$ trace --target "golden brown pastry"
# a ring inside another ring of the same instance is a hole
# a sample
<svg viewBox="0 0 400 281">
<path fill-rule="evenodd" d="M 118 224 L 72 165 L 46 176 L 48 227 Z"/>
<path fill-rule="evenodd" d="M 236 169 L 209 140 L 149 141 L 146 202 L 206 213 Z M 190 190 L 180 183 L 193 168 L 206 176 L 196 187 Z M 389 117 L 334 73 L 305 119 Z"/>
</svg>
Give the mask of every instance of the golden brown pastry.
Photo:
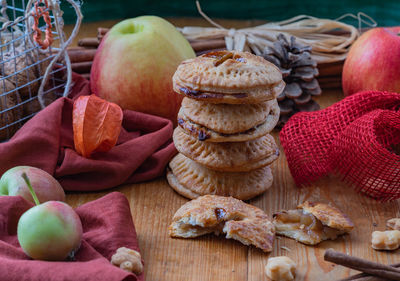
<svg viewBox="0 0 400 281">
<path fill-rule="evenodd" d="M 181 154 L 177 154 L 169 163 L 169 169 L 167 173 L 167 179 L 171 187 L 180 194 L 188 198 L 193 199 L 206 194 L 212 194 L 226 196 L 232 196 L 242 200 L 246 200 L 256 196 L 266 191 L 272 184 L 273 179 L 271 170 L 268 166 L 248 172 L 220 172 L 209 169 L 202 165 L 195 162 Z"/>
<path fill-rule="evenodd" d="M 184 95 L 193 99 L 202 100 L 213 103 L 241 104 L 252 103 L 258 103 L 276 98 L 277 95 L 283 91 L 285 84 L 282 79 L 282 74 L 278 68 L 261 57 L 252 54 L 247 52 L 227 51 L 217 51 L 208 53 L 193 59 L 186 60 L 180 64 L 173 77 L 173 87 L 176 92 Z"/>
<path fill-rule="evenodd" d="M 215 170 L 229 172 L 244 172 L 254 170 L 269 165 L 277 159 L 279 155 L 279 150 L 273 137 L 268 134 L 257 139 L 245 142 L 219 143 L 215 143 L 198 141 L 197 138 L 186 134 L 179 126 L 174 131 L 173 138 L 175 146 L 179 152 L 196 162 L 209 168 Z"/>
<path fill-rule="evenodd" d="M 246 245 L 253 245 L 259 248 L 265 252 L 271 252 L 273 243 L 275 230 L 267 215 L 262 210 L 258 208 L 231 197 L 227 197 L 212 195 L 206 195 L 186 203 L 177 210 L 169 227 L 169 233 L 171 237 L 190 238 L 197 237 L 208 233 L 221 234 L 226 234 L 226 238 L 234 239 Z"/>
<path fill-rule="evenodd" d="M 181 108 L 182 114 L 188 118 L 192 122 L 201 126 L 208 128 L 213 131 L 225 134 L 232 134 L 245 131 L 264 123 L 268 116 L 271 109 L 275 104 L 273 100 L 256 104 L 217 104 L 209 103 L 206 101 L 199 101 L 185 97 L 182 102 Z"/>
<path fill-rule="evenodd" d="M 264 135 L 272 131 L 276 125 L 279 119 L 280 110 L 278 104 L 276 100 L 272 100 L 270 103 L 270 109 L 268 114 L 265 120 L 253 127 L 239 131 L 231 133 L 227 133 L 219 132 L 204 126 L 196 123 L 186 116 L 184 112 L 183 108 L 181 108 L 178 114 L 178 125 L 183 129 L 189 134 L 197 138 L 201 141 L 212 142 L 242 142 L 255 139 Z M 232 115 L 230 121 L 224 126 L 231 131 L 234 126 L 232 124 L 236 122 Z M 211 121 L 207 123 L 210 124 L 214 123 Z"/>
<path fill-rule="evenodd" d="M 322 203 L 314 203 L 306 201 L 295 210 L 284 211 L 274 214 L 274 226 L 275 224 L 277 234 L 289 237 L 308 245 L 315 245 L 325 240 L 329 239 L 334 240 L 340 235 L 350 232 L 355 227 L 347 215 L 342 212 L 338 209 L 328 204 Z"/>
</svg>

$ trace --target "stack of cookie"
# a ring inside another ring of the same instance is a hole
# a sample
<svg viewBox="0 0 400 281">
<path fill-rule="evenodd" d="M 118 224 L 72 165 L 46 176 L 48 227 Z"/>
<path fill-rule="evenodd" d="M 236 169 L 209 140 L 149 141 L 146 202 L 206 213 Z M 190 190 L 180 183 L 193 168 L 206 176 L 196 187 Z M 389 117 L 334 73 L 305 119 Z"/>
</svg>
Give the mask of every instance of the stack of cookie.
<svg viewBox="0 0 400 281">
<path fill-rule="evenodd" d="M 192 199 L 202 195 L 211 194 L 227 196 L 232 196 L 239 199 L 246 200 L 262 193 L 272 185 L 272 175 L 269 165 L 279 156 L 279 150 L 273 138 L 269 133 L 275 126 L 279 119 L 279 107 L 276 100 L 277 95 L 283 91 L 285 85 L 280 70 L 275 66 L 262 58 L 246 52 L 226 51 L 219 51 L 206 54 L 196 58 L 184 61 L 178 68 L 173 78 L 173 85 L 176 92 L 185 95 L 178 116 L 178 122 L 179 126 L 175 129 L 173 137 L 176 148 L 180 153 L 171 160 L 167 176 L 168 181 L 172 188 L 182 195 Z"/>
</svg>

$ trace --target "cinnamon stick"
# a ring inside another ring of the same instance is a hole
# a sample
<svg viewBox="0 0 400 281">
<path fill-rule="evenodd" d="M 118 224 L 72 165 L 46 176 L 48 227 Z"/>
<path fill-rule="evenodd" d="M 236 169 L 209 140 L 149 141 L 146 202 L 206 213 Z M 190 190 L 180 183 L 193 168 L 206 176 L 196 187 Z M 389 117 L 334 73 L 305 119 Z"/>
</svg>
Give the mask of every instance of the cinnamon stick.
<svg viewBox="0 0 400 281">
<path fill-rule="evenodd" d="M 199 56 L 205 54 L 209 52 L 215 51 L 219 51 L 226 50 L 226 48 L 220 48 L 216 49 L 209 49 L 197 52 L 196 51 L 196 56 Z"/>
<path fill-rule="evenodd" d="M 68 54 L 72 63 L 80 62 L 84 62 L 93 61 L 94 57 L 96 53 L 97 49 L 88 49 L 72 50 L 68 49 Z"/>
<path fill-rule="evenodd" d="M 86 73 L 90 73 L 91 68 L 92 66 L 92 62 L 90 61 L 88 62 L 79 62 L 71 63 L 71 67 L 73 71 L 81 74 Z"/>
<path fill-rule="evenodd" d="M 87 49 L 86 48 L 78 46 L 74 46 L 72 47 L 68 47 L 67 50 L 70 51 L 83 50 Z"/>
<path fill-rule="evenodd" d="M 109 28 L 99 27 L 98 30 L 98 35 L 103 35 L 104 36 L 110 29 Z"/>
<path fill-rule="evenodd" d="M 100 42 L 101 42 L 101 41 L 109 30 L 110 30 L 109 28 L 99 27 L 98 29 L 97 38 Z"/>
<path fill-rule="evenodd" d="M 341 281 L 350 281 L 354 280 L 361 281 L 383 281 L 386 280 L 379 277 L 372 276 L 368 274 L 364 273 L 360 273 L 340 280 Z M 390 266 L 398 268 L 400 267 L 400 263 L 396 263 L 398 264 L 394 264 L 390 265 Z"/>
<path fill-rule="evenodd" d="M 391 266 L 378 263 L 352 256 L 339 252 L 335 251 L 332 249 L 328 249 L 324 255 L 324 259 L 331 262 L 351 268 L 366 273 L 379 277 L 385 278 L 391 280 L 400 280 L 400 269 Z"/>
<path fill-rule="evenodd" d="M 206 50 L 222 48 L 226 48 L 225 40 L 223 39 L 219 39 L 215 40 L 205 40 L 193 42 L 190 42 L 191 45 L 194 51 L 197 52 Z"/>
<path fill-rule="evenodd" d="M 318 64 L 319 76 L 337 76 L 341 77 L 344 63 L 344 61 L 338 61 L 340 62 L 328 63 L 322 63 Z"/>
<path fill-rule="evenodd" d="M 87 47 L 97 48 L 99 44 L 99 40 L 96 38 L 88 37 L 90 38 L 84 38 L 79 40 L 78 42 L 78 46 Z"/>
</svg>

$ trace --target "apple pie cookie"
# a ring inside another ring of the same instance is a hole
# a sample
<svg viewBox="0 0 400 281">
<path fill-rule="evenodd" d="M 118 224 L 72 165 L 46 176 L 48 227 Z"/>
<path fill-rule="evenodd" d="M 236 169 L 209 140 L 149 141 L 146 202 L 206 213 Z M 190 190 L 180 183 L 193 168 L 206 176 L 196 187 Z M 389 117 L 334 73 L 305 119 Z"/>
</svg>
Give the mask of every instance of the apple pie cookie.
<svg viewBox="0 0 400 281">
<path fill-rule="evenodd" d="M 251 205 L 231 197 L 227 197 L 212 195 L 205 195 L 186 203 L 177 210 L 169 227 L 169 234 L 171 237 L 192 238 L 211 233 L 218 235 L 224 233 L 228 239 L 234 239 L 246 245 L 253 245 L 259 248 L 265 252 L 271 252 L 275 233 L 274 226 L 270 221 L 267 215 L 260 209 Z"/>
<path fill-rule="evenodd" d="M 273 179 L 271 170 L 268 166 L 248 172 L 221 172 L 215 171 L 193 161 L 182 154 L 178 154 L 170 161 L 167 176 L 168 183 L 175 191 L 184 196 L 191 199 L 196 198 L 203 195 L 210 194 L 226 196 L 231 196 L 243 200 L 247 200 L 256 196 L 267 190 L 272 184 Z"/>
<path fill-rule="evenodd" d="M 279 119 L 280 111 L 277 101 L 274 100 L 270 102 L 270 108 L 269 113 L 265 119 L 261 123 L 256 125 L 253 127 L 239 131 L 228 133 L 219 132 L 212 129 L 204 126 L 195 122 L 185 115 L 183 107 L 181 108 L 178 114 L 178 125 L 182 128 L 189 134 L 196 137 L 201 141 L 212 142 L 242 142 L 255 139 L 260 137 L 272 131 L 276 125 Z M 235 119 L 231 118 L 230 124 L 225 125 L 227 129 L 230 125 L 232 127 Z M 209 124 L 213 123 L 213 121 L 208 121 Z"/>
<path fill-rule="evenodd" d="M 229 172 L 244 172 L 254 170 L 269 165 L 279 157 L 279 149 L 275 142 L 274 138 L 268 134 L 257 139 L 241 143 L 237 142 L 225 143 L 215 143 L 199 141 L 198 139 L 185 133 L 183 129 L 178 126 L 174 131 L 173 135 L 173 139 L 175 146 L 179 152 L 196 162 L 214 170 Z"/>
<path fill-rule="evenodd" d="M 173 87 L 176 92 L 196 100 L 205 100 L 211 103 L 243 104 L 250 103 L 254 104 L 274 99 L 283 91 L 285 84 L 282 79 L 282 75 L 279 69 L 271 63 L 260 57 L 247 52 L 229 51 L 218 51 L 208 53 L 198 57 L 184 61 L 178 67 L 173 77 Z"/>
<path fill-rule="evenodd" d="M 320 203 L 313 203 L 306 201 L 294 210 L 283 211 L 273 215 L 273 222 L 276 228 L 277 235 L 278 234 L 289 237 L 308 245 L 315 245 L 325 240 L 329 239 L 334 240 L 340 235 L 350 232 L 355 227 L 347 215 L 342 212 L 338 209 L 328 204 Z"/>
<path fill-rule="evenodd" d="M 256 104 L 244 104 L 240 105 L 224 104 L 215 104 L 202 101 L 198 101 L 185 97 L 182 102 L 181 106 L 182 114 L 188 118 L 192 122 L 210 129 L 217 132 L 225 134 L 232 134 L 245 131 L 264 123 L 270 112 L 271 107 L 275 105 L 274 101 L 269 101 Z"/>
</svg>

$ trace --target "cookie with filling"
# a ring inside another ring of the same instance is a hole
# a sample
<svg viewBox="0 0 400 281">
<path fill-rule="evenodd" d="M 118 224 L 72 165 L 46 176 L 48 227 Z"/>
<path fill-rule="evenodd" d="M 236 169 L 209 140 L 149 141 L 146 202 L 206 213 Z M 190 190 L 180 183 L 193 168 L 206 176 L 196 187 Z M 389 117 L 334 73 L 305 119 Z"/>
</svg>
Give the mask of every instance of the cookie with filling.
<svg viewBox="0 0 400 281">
<path fill-rule="evenodd" d="M 264 192 L 271 187 L 273 179 L 270 167 L 266 166 L 249 172 L 222 172 L 212 170 L 194 161 L 179 153 L 170 161 L 167 176 L 168 184 L 178 193 L 190 199 L 196 198 L 200 196 L 209 194 L 225 196 L 231 196 L 243 200 L 248 200 Z"/>
<path fill-rule="evenodd" d="M 264 102 L 256 104 L 242 104 L 238 105 L 230 104 L 215 104 L 202 101 L 198 101 L 188 98 L 184 98 L 181 107 L 183 115 L 193 122 L 217 132 L 229 134 L 246 131 L 264 122 L 267 118 L 270 112 L 271 107 L 272 107 L 276 104 L 272 101 Z"/>
<path fill-rule="evenodd" d="M 328 204 L 322 203 L 315 203 L 306 201 L 294 210 L 281 211 L 273 215 L 273 222 L 276 228 L 277 234 L 289 237 L 307 245 L 315 245 L 325 240 L 334 240 L 340 235 L 350 232 L 355 226 L 348 216 L 338 209 Z"/>
<path fill-rule="evenodd" d="M 231 197 L 227 197 L 212 195 L 205 195 L 186 203 L 177 210 L 169 227 L 169 233 L 171 237 L 192 238 L 211 233 L 218 234 L 226 234 L 226 238 L 234 239 L 246 245 L 252 245 L 266 252 L 272 251 L 275 232 L 274 227 L 267 215 L 261 209 Z"/>
<path fill-rule="evenodd" d="M 197 138 L 201 141 L 212 142 L 242 142 L 252 140 L 260 137 L 272 131 L 276 125 L 279 119 L 280 110 L 277 102 L 278 101 L 274 100 L 270 102 L 270 109 L 266 119 L 261 123 L 255 126 L 245 130 L 228 133 L 219 132 L 212 129 L 204 126 L 195 122 L 185 115 L 183 108 L 181 108 L 178 114 L 178 125 L 183 129 L 189 134 Z M 230 121 L 230 125 L 227 124 L 226 127 L 230 127 L 229 126 L 237 128 L 233 124 L 236 120 L 232 118 Z M 208 123 L 213 123 L 213 120 Z"/>
<path fill-rule="evenodd" d="M 253 140 L 245 142 L 216 143 L 199 141 L 197 138 L 185 133 L 183 129 L 178 126 L 174 131 L 173 138 L 175 146 L 179 152 L 196 162 L 209 168 L 214 170 L 230 172 L 244 172 L 254 170 L 269 165 L 277 159 L 279 155 L 279 149 L 275 142 L 274 138 L 268 134 Z"/>
<path fill-rule="evenodd" d="M 271 63 L 260 57 L 247 52 L 229 51 L 219 51 L 208 53 L 198 57 L 184 61 L 178 67 L 173 77 L 173 87 L 176 92 L 191 98 L 201 100 L 205 100 L 212 103 L 229 103 L 233 104 L 256 103 L 274 99 L 283 91 L 285 84 L 282 79 L 282 75 L 279 69 Z"/>
</svg>

